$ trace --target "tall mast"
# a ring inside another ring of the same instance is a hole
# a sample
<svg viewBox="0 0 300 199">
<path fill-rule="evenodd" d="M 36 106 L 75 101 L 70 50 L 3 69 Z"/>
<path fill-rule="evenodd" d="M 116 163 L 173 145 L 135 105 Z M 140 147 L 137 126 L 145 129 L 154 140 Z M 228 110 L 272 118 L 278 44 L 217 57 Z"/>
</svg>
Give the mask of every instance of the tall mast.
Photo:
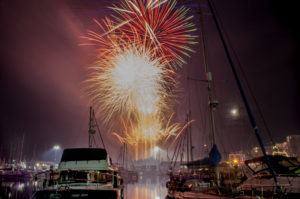
<svg viewBox="0 0 300 199">
<path fill-rule="evenodd" d="M 216 133 L 215 124 L 214 111 L 215 111 L 218 104 L 218 101 L 213 99 L 212 86 L 212 73 L 208 71 L 207 55 L 206 46 L 204 27 L 203 20 L 203 15 L 201 7 L 201 5 L 199 5 L 200 25 L 200 27 L 202 27 L 200 32 L 201 32 L 202 43 L 203 51 L 202 49 L 203 55 L 203 61 L 206 74 L 206 78 L 208 94 L 209 106 L 210 116 L 211 126 L 212 142 L 212 146 L 216 145 Z M 216 167 L 216 174 L 217 186 L 221 185 L 220 184 L 220 180 L 219 169 L 220 168 Z"/>
<path fill-rule="evenodd" d="M 227 57 L 230 65 L 237 84 L 243 101 L 247 111 L 250 122 L 252 126 L 254 132 L 257 138 L 262 151 L 264 156 L 266 160 L 266 162 L 270 170 L 275 183 L 279 192 L 281 190 L 273 168 L 270 161 L 268 156 L 267 156 L 265 148 L 263 142 L 261 138 L 260 133 L 253 114 L 249 104 L 242 86 L 236 70 L 232 59 L 226 42 L 224 36 L 223 36 L 221 28 L 216 16 L 215 10 L 212 4 L 211 0 L 208 0 L 208 4 L 216 26 L 221 40 Z"/>
<path fill-rule="evenodd" d="M 122 152 L 122 164 L 125 169 L 125 142 L 123 143 Z"/>
<path fill-rule="evenodd" d="M 190 160 L 190 156 L 189 158 L 190 154 L 190 150 L 189 143 L 190 145 L 189 141 L 190 137 L 190 132 L 188 127 L 186 130 L 186 146 L 187 152 L 186 150 L 187 157 L 186 158 L 188 163 Z M 187 113 L 187 124 L 189 121 L 189 113 Z"/>
<path fill-rule="evenodd" d="M 206 80 L 198 80 L 199 81 L 203 81 L 207 83 L 208 97 L 210 114 L 211 128 L 212 139 L 211 141 L 213 145 L 216 144 L 216 131 L 215 126 L 214 111 L 216 108 L 218 104 L 218 101 L 213 99 L 212 86 L 212 73 L 208 71 L 207 54 L 206 47 L 205 34 L 203 20 L 203 15 L 202 10 L 200 4 L 199 6 L 199 18 L 201 30 L 200 32 L 201 36 L 202 44 L 202 55 L 204 67 L 206 74 Z M 197 80 L 198 79 L 191 79 L 193 80 Z"/>
<path fill-rule="evenodd" d="M 24 139 L 24 133 L 23 131 L 22 137 L 21 146 L 20 147 L 20 151 L 19 162 L 23 161 L 22 160 L 23 153 Z"/>
<path fill-rule="evenodd" d="M 190 140 L 190 158 L 193 163 L 193 152 L 192 137 L 192 128 L 190 124 L 188 127 L 189 128 Z M 190 122 L 191 118 L 191 110 L 189 110 L 189 119 L 188 119 Z"/>
<path fill-rule="evenodd" d="M 125 142 L 123 143 L 122 152 L 122 162 L 124 169 L 128 168 L 128 164 L 127 153 L 127 146 Z"/>
<path fill-rule="evenodd" d="M 191 125 L 188 125 L 187 130 L 188 138 L 187 142 L 188 142 L 187 146 L 188 144 L 187 155 L 188 153 L 187 158 L 188 160 L 186 161 L 193 161 L 193 153 L 192 136 L 192 130 Z M 190 86 L 189 86 L 188 87 L 189 93 L 188 98 L 188 102 L 189 110 L 187 114 L 187 124 L 191 119 L 191 101 Z M 188 86 L 189 84 L 189 83 L 188 81 Z"/>
</svg>

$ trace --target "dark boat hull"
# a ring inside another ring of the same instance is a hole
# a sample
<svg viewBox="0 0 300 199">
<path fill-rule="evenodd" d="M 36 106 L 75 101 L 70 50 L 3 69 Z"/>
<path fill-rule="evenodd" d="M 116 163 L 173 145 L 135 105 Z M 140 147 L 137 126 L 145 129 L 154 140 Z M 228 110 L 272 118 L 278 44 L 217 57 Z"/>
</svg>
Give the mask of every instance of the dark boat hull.
<svg viewBox="0 0 300 199">
<path fill-rule="evenodd" d="M 43 191 L 39 191 L 35 192 L 33 198 L 36 199 L 69 199 L 74 198 L 81 199 L 79 198 L 90 199 L 97 199 L 101 198 L 110 199 L 120 199 L 122 198 L 116 190 L 66 190 L 62 191 L 48 190 L 41 190 Z"/>
</svg>

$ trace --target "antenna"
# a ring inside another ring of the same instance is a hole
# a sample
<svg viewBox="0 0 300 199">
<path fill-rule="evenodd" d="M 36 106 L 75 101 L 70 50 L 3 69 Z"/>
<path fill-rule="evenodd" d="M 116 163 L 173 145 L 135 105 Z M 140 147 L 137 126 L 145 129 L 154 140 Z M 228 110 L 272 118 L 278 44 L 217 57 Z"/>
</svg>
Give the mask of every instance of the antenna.
<svg viewBox="0 0 300 199">
<path fill-rule="evenodd" d="M 91 105 L 90 107 L 90 111 L 89 128 L 88 132 L 89 136 L 89 148 L 93 148 L 93 142 L 94 142 L 96 146 L 97 144 L 94 136 L 96 132 L 96 130 L 94 128 L 96 127 L 104 149 L 106 149 L 103 138 L 102 137 L 100 129 L 95 116 L 94 110 Z"/>
<path fill-rule="evenodd" d="M 94 128 L 95 127 L 94 120 L 95 122 L 94 117 L 92 106 L 90 106 L 90 112 L 89 127 L 88 133 L 89 135 L 89 139 L 88 143 L 89 141 L 88 145 L 90 149 L 91 148 L 93 147 L 93 143 L 94 135 L 96 132 Z"/>
</svg>

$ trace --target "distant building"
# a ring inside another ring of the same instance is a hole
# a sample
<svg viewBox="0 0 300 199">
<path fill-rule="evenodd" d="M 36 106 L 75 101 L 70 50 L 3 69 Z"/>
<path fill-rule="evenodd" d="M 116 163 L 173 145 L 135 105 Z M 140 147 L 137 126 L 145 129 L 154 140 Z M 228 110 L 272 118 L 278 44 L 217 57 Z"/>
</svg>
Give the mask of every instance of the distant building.
<svg viewBox="0 0 300 199">
<path fill-rule="evenodd" d="M 263 155 L 260 147 L 254 146 L 256 147 L 253 147 L 249 153 L 249 158 L 251 158 L 258 157 Z"/>
<path fill-rule="evenodd" d="M 277 143 L 274 145 L 269 144 L 265 145 L 265 148 L 267 155 L 280 155 L 290 157 L 299 157 L 300 155 L 300 135 L 291 135 L 286 137 L 286 141 L 285 141 L 281 143 Z M 263 155 L 262 151 L 260 147 L 256 146 L 257 147 L 253 147 L 249 153 L 250 158 L 262 156 Z"/>
<path fill-rule="evenodd" d="M 287 142 L 282 142 L 284 143 L 276 143 L 275 146 L 272 147 L 272 155 L 280 155 L 289 157 L 290 155 L 288 148 L 288 146 Z"/>
<path fill-rule="evenodd" d="M 289 135 L 291 136 L 287 136 L 286 140 L 288 153 L 291 155 L 289 156 L 295 157 L 299 157 L 300 155 L 300 135 Z"/>
</svg>

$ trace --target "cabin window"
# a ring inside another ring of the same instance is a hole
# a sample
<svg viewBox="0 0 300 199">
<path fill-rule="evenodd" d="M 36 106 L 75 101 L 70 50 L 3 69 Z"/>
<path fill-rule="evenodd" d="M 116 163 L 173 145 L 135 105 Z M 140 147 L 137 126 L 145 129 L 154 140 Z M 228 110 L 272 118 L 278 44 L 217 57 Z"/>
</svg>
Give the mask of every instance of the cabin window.
<svg viewBox="0 0 300 199">
<path fill-rule="evenodd" d="M 112 172 L 108 171 L 98 171 L 90 173 L 90 181 L 94 183 L 104 183 L 111 182 L 112 180 Z"/>
<path fill-rule="evenodd" d="M 60 183 L 71 182 L 87 182 L 88 172 L 84 171 L 62 171 L 60 174 Z"/>
</svg>

